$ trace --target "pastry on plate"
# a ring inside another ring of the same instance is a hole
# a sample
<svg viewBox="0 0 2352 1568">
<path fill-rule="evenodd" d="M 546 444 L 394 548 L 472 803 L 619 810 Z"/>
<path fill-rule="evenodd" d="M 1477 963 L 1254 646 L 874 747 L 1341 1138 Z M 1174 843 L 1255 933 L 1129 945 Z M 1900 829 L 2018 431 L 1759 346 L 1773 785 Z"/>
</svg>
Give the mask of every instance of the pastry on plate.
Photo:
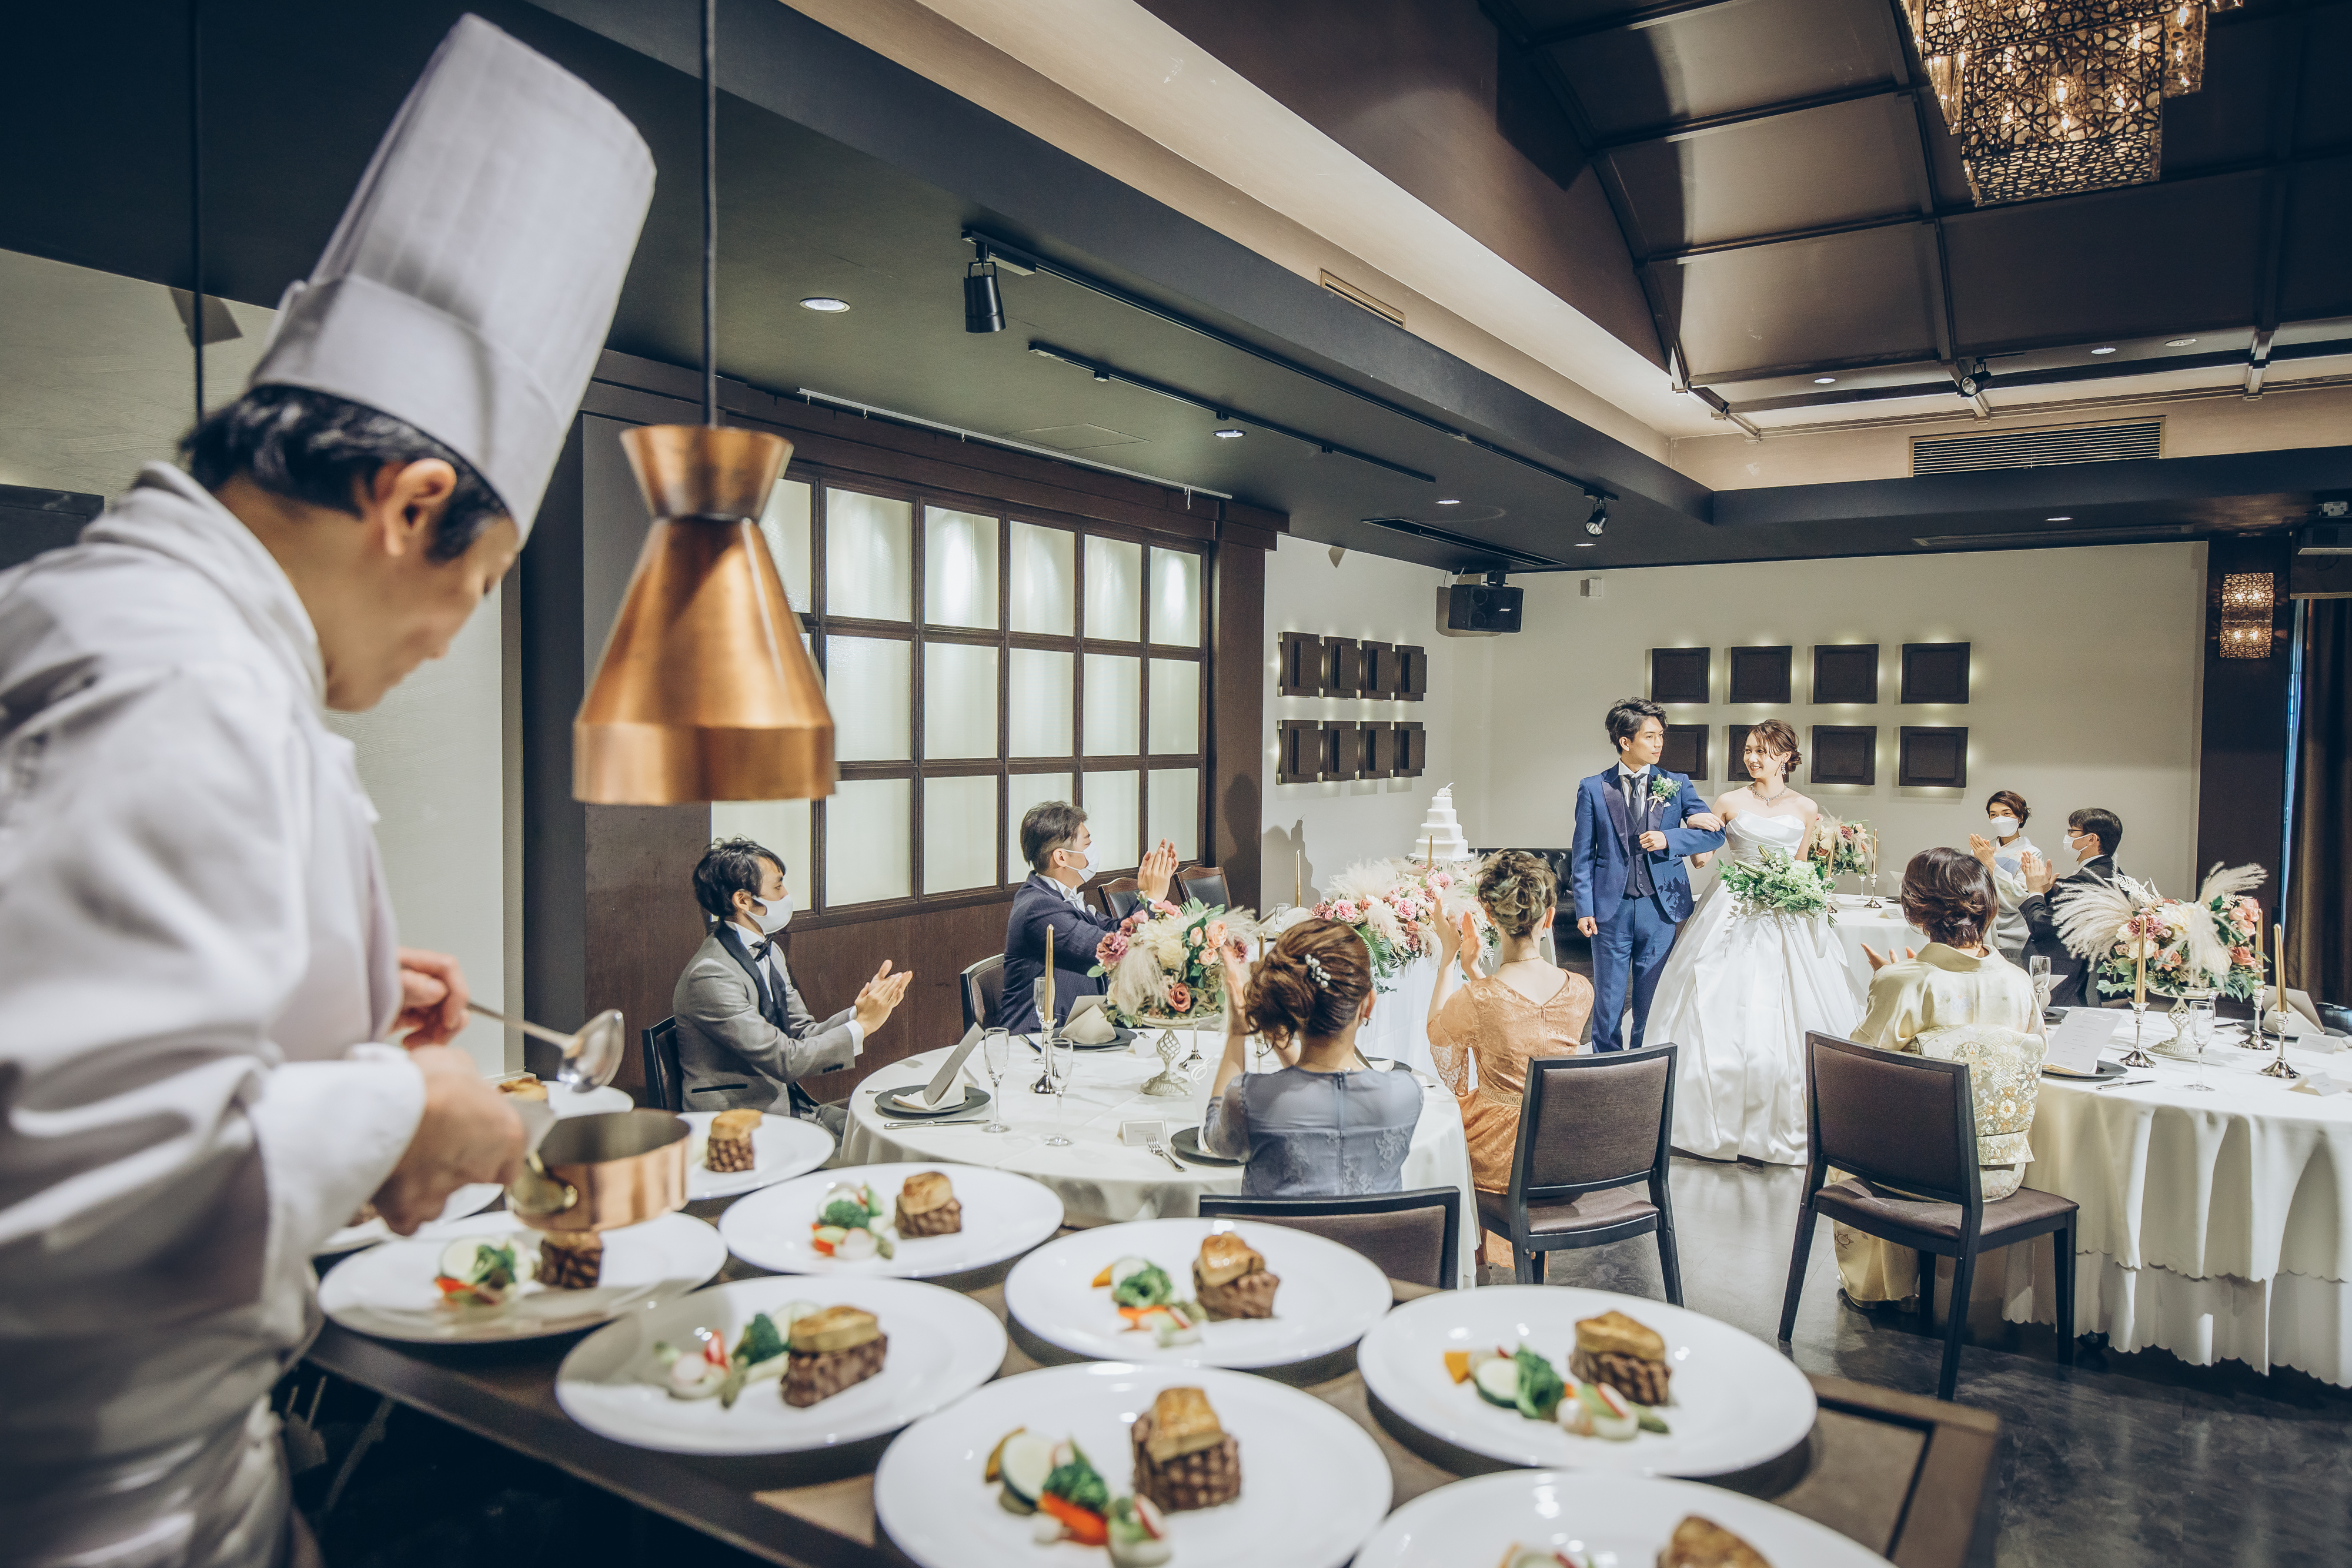
<svg viewBox="0 0 2352 1568">
<path fill-rule="evenodd" d="M 894 1226 L 902 1239 L 925 1238 L 961 1232 L 961 1202 L 954 1197 L 949 1176 L 940 1171 L 926 1171 L 914 1174 L 904 1181 L 898 1196 Z"/>
<path fill-rule="evenodd" d="M 793 1319 L 788 1333 L 789 1352 L 782 1377 L 782 1396 L 788 1406 L 809 1407 L 880 1373 L 886 1361 L 887 1340 L 873 1313 L 849 1305 L 835 1305 Z"/>
<path fill-rule="evenodd" d="M 593 1231 L 571 1232 L 550 1232 L 541 1234 L 535 1277 L 543 1287 L 552 1290 L 583 1290 L 594 1288 L 599 1282 L 604 1252 L 602 1234 Z"/>
<path fill-rule="evenodd" d="M 500 1092 L 524 1099 L 545 1102 L 550 1098 L 547 1087 L 535 1074 L 525 1072 L 515 1077 L 500 1080 L 496 1086 Z"/>
<path fill-rule="evenodd" d="M 1234 1232 L 1215 1232 L 1205 1238 L 1193 1267 L 1197 1301 L 1212 1319 L 1272 1318 L 1274 1299 L 1280 1279 L 1266 1270 L 1264 1258 Z"/>
<path fill-rule="evenodd" d="M 1665 1343 L 1659 1333 L 1622 1312 L 1613 1310 L 1595 1318 L 1581 1320 L 1575 1324 L 1576 1345 L 1569 1364 L 1571 1375 L 1581 1380 L 1609 1385 L 1633 1403 L 1651 1406 L 1666 1404 L 1671 1370 L 1665 1361 Z"/>
<path fill-rule="evenodd" d="M 705 1169 L 714 1173 L 734 1173 L 753 1170 L 756 1160 L 753 1139 L 763 1120 L 763 1113 L 756 1109 L 733 1109 L 717 1113 L 709 1124 L 704 1155 Z"/>
<path fill-rule="evenodd" d="M 1657 1568 L 1771 1568 L 1766 1559 L 1742 1539 L 1707 1520 L 1693 1514 L 1680 1521 L 1667 1547 L 1656 1558 Z"/>
<path fill-rule="evenodd" d="M 1170 1387 L 1160 1391 L 1150 1410 L 1139 1416 L 1130 1426 L 1134 1492 L 1169 1512 L 1213 1508 L 1232 1500 L 1240 1494 L 1242 1480 L 1236 1438 L 1223 1430 L 1202 1389 L 1195 1387 Z"/>
</svg>

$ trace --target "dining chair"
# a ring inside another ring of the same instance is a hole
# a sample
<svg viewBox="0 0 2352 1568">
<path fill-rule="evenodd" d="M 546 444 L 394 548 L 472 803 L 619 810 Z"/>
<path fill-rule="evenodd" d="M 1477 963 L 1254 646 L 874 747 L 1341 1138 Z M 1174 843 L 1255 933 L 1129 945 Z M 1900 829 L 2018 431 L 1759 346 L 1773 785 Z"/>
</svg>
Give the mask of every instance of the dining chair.
<svg viewBox="0 0 2352 1568">
<path fill-rule="evenodd" d="M 1394 1193 L 1348 1197 L 1264 1197 L 1203 1193 L 1198 1202 L 1202 1218 L 1245 1218 L 1311 1232 L 1354 1249 L 1370 1260 L 1389 1278 L 1443 1290 L 1454 1288 L 1459 1281 L 1460 1192 L 1454 1186 L 1437 1186 Z"/>
<path fill-rule="evenodd" d="M 994 1027 L 1003 984 L 1003 956 L 1000 953 L 991 955 L 961 970 L 960 992 L 966 1032 L 976 1025 L 983 1029 Z"/>
<path fill-rule="evenodd" d="M 1530 1060 L 1507 1193 L 1475 1188 L 1482 1228 L 1504 1237 L 1512 1247 L 1517 1282 L 1542 1283 L 1549 1252 L 1585 1249 L 1654 1232 L 1657 1239 L 1666 1301 L 1680 1306 L 1683 1295 L 1668 1182 L 1676 1046 L 1663 1043 L 1635 1051 Z M 1634 1188 L 1645 1183 L 1647 1197 Z"/>
<path fill-rule="evenodd" d="M 1230 895 L 1225 877 L 1220 866 L 1185 866 L 1176 876 L 1181 888 L 1180 904 L 1189 900 L 1197 900 L 1211 907 L 1230 906 Z"/>
<path fill-rule="evenodd" d="M 677 1042 L 677 1023 L 674 1016 L 641 1031 L 641 1047 L 646 1092 L 653 1107 L 676 1112 L 683 1111 L 683 1080 Z"/>
<path fill-rule="evenodd" d="M 1983 1199 L 1969 1064 L 1883 1051 L 1832 1035 L 1808 1031 L 1806 1059 L 1811 1156 L 1778 1336 L 1783 1344 L 1790 1341 L 1817 1220 L 1822 1215 L 1921 1254 L 1919 1305 L 1923 1328 L 1933 1330 L 1935 1276 L 1929 1256 L 1952 1257 L 1955 1261 L 1937 1398 L 1953 1396 L 1975 1262 L 1979 1253 L 2053 1234 L 2059 1360 L 2074 1363 L 2075 1202 L 2026 1187 L 1990 1204 Z M 1827 1179 L 1833 1166 L 1843 1179 Z"/>
<path fill-rule="evenodd" d="M 1104 910 L 1116 919 L 1125 919 L 1143 900 L 1139 881 L 1131 877 L 1118 877 L 1110 880 L 1101 885 L 1099 892 Z"/>
</svg>

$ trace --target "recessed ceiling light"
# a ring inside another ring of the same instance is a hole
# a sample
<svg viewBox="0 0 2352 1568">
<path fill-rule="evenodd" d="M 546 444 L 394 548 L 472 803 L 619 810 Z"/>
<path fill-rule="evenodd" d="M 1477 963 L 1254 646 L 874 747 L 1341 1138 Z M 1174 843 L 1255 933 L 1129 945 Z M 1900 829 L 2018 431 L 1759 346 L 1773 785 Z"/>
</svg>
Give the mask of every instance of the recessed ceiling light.
<svg viewBox="0 0 2352 1568">
<path fill-rule="evenodd" d="M 1574 548 L 1585 549 L 1593 548 L 1597 548 L 1596 544 L 1591 541 L 1580 541 L 1576 543 Z"/>
<path fill-rule="evenodd" d="M 2090 353 L 2095 356 L 2103 356 L 2114 354 L 2116 350 L 2112 345 L 2090 349 Z"/>
<path fill-rule="evenodd" d="M 1215 430 L 1213 434 L 1218 439 L 1238 439 L 1244 436 L 1244 433 L 1242 429 L 1226 427 Z"/>
<path fill-rule="evenodd" d="M 2056 523 L 2069 522 L 2074 520 L 2071 515 L 2047 516 L 2044 522 Z"/>
<path fill-rule="evenodd" d="M 836 298 L 818 296 L 804 298 L 800 302 L 803 308 L 823 313 L 839 313 L 848 311 L 851 308 L 847 301 Z"/>
<path fill-rule="evenodd" d="M 1815 384 L 1826 385 L 1834 383 L 1836 378 L 1832 376 L 1820 376 L 1813 378 Z"/>
<path fill-rule="evenodd" d="M 2186 337 L 2178 339 L 2167 340 L 2163 346 L 2173 348 L 2179 348 L 2191 345 L 2198 340 L 2195 337 Z"/>
<path fill-rule="evenodd" d="M 1454 506 L 1461 504 L 1457 498 L 1441 498 L 1435 503 L 1440 506 Z"/>
</svg>

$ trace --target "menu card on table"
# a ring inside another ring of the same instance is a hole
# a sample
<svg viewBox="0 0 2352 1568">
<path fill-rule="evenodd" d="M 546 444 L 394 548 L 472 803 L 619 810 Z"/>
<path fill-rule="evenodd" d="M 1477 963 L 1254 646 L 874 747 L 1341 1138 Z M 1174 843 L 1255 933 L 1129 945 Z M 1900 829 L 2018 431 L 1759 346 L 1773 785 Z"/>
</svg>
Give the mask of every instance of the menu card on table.
<svg viewBox="0 0 2352 1568">
<path fill-rule="evenodd" d="M 950 1052 L 927 1087 L 924 1097 L 926 1106 L 937 1106 L 954 1082 L 956 1075 L 982 1037 L 982 1030 L 975 1023 Z"/>
<path fill-rule="evenodd" d="M 2044 1067 L 2063 1074 L 2086 1077 L 2096 1076 L 2100 1051 L 2114 1036 L 2116 1014 L 2106 1009 L 2078 1008 L 2068 1009 L 2062 1022 L 2049 1035 Z"/>
</svg>

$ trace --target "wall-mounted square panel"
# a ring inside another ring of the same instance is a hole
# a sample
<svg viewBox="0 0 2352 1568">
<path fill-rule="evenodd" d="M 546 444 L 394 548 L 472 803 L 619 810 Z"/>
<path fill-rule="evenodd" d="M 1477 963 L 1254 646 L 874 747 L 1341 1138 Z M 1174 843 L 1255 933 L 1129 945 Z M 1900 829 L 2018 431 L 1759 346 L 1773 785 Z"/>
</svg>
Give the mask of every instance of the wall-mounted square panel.
<svg viewBox="0 0 2352 1568">
<path fill-rule="evenodd" d="M 1428 672 L 1425 648 L 1418 645 L 1396 644 L 1392 650 L 1396 662 L 1394 677 L 1389 684 L 1389 691 L 1396 698 L 1414 702 L 1424 701 Z"/>
<path fill-rule="evenodd" d="M 1877 644 L 1815 645 L 1811 700 L 1815 704 L 1875 704 L 1878 700 L 1879 670 Z"/>
<path fill-rule="evenodd" d="M 1745 743 L 1751 726 L 1743 724 L 1726 725 L 1727 740 L 1725 782 L 1730 787 L 1743 787 L 1750 781 L 1745 760 Z"/>
<path fill-rule="evenodd" d="M 1874 785 L 1875 781 L 1875 726 L 1816 726 L 1811 728 L 1808 759 L 1810 781 L 1816 784 Z"/>
<path fill-rule="evenodd" d="M 1792 647 L 1785 646 L 1735 647 L 1728 650 L 1729 674 L 1728 703 L 1781 705 L 1791 701 Z"/>
<path fill-rule="evenodd" d="M 1327 637 L 1323 639 L 1324 661 L 1324 695 L 1331 697 L 1352 698 L 1360 695 L 1364 674 L 1361 644 L 1353 639 Z"/>
<path fill-rule="evenodd" d="M 1360 758 L 1359 726 L 1352 721 L 1325 721 L 1321 727 L 1318 769 L 1320 778 L 1326 781 L 1356 779 Z"/>
<path fill-rule="evenodd" d="M 1398 731 L 1392 724 L 1364 724 L 1360 732 L 1362 738 L 1362 765 L 1359 776 L 1362 778 L 1385 778 L 1395 774 L 1398 750 Z"/>
<path fill-rule="evenodd" d="M 1359 695 L 1364 698 L 1385 699 L 1392 697 L 1395 674 L 1394 646 L 1388 643 L 1367 641 L 1360 643 L 1361 678 Z"/>
<path fill-rule="evenodd" d="M 1664 743 L 1661 758 L 1661 767 L 1696 780 L 1707 779 L 1709 727 L 1703 724 L 1670 724 L 1665 727 Z"/>
<path fill-rule="evenodd" d="M 1967 728 L 1963 727 L 1903 727 L 1900 731 L 1898 784 L 1905 787 L 1960 788 L 1967 784 Z"/>
<path fill-rule="evenodd" d="M 1426 765 L 1426 737 L 1424 725 L 1418 721 L 1397 723 L 1391 727 L 1395 734 L 1395 762 L 1393 777 L 1417 777 L 1423 773 Z"/>
<path fill-rule="evenodd" d="M 1663 704 L 1706 704 L 1711 700 L 1711 648 L 1654 648 L 1651 652 L 1651 700 Z"/>
<path fill-rule="evenodd" d="M 1903 644 L 1900 701 L 1906 704 L 1967 704 L 1969 700 L 1969 643 Z"/>
<path fill-rule="evenodd" d="M 1277 756 L 1275 782 L 1278 784 L 1295 784 L 1317 781 L 1320 776 L 1320 723 L 1315 720 L 1283 719 L 1276 726 Z"/>
<path fill-rule="evenodd" d="M 1322 695 L 1322 640 L 1315 634 L 1288 631 L 1279 634 L 1277 652 L 1277 695 L 1284 696 L 1318 696 Z"/>
</svg>

